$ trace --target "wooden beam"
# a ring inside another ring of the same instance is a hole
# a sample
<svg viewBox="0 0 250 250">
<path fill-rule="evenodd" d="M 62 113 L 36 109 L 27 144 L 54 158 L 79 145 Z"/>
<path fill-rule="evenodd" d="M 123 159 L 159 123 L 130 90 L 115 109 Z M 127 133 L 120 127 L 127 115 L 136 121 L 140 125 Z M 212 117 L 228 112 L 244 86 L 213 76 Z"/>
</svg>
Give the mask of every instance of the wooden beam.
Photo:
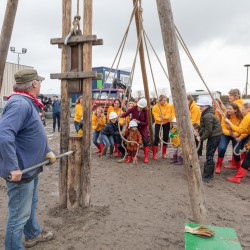
<svg viewBox="0 0 250 250">
<path fill-rule="evenodd" d="M 92 107 L 92 78 L 83 79 L 83 107 L 84 111 L 83 118 L 84 116 L 83 131 L 84 130 L 82 143 L 83 147 L 82 156 L 83 162 L 82 160 L 81 177 L 81 192 L 82 190 L 81 205 L 84 207 L 89 207 L 91 200 L 91 187 L 90 183 L 91 171 L 91 134 L 92 128 L 91 130 Z M 83 35 L 87 36 L 92 34 L 92 19 L 93 5 L 92 0 L 84 0 L 84 6 Z M 92 43 L 83 43 L 83 71 L 88 72 L 92 70 Z"/>
<path fill-rule="evenodd" d="M 88 36 L 72 36 L 68 39 L 67 43 L 68 45 L 78 43 L 76 44 L 81 43 L 96 41 L 97 39 L 96 35 L 92 35 Z M 65 37 L 63 38 L 52 38 L 50 41 L 50 42 L 52 45 L 57 44 L 64 44 L 65 38 Z"/>
<path fill-rule="evenodd" d="M 97 78 L 97 72 L 68 72 L 64 73 L 54 73 L 50 74 L 50 78 L 53 79 L 64 79 L 62 80 L 71 79 L 76 79 L 93 78 Z"/>
<path fill-rule="evenodd" d="M 60 152 L 61 154 L 68 151 L 68 147 L 70 130 L 70 107 L 68 89 L 68 83 L 66 80 L 62 80 L 61 83 L 61 120 L 60 143 Z M 60 162 L 59 175 L 59 202 L 62 207 L 65 208 L 67 207 L 67 180 L 68 164 L 68 160 L 65 156 L 65 158 L 61 158 Z M 62 0 L 62 36 L 66 36 L 69 32 L 71 28 L 71 0 Z M 62 72 L 68 71 L 67 62 L 68 58 L 66 46 L 63 46 L 62 49 L 61 64 L 61 68 Z"/>
<path fill-rule="evenodd" d="M 150 97 L 148 83 L 146 67 L 145 62 L 144 52 L 143 43 L 141 42 L 139 49 L 140 60 L 141 70 L 144 88 L 145 97 L 147 101 L 148 105 L 148 120 L 149 118 L 148 124 L 150 135 L 151 144 L 153 145 L 153 134 L 152 119 L 150 105 Z M 139 11 L 137 7 L 137 11 L 135 13 L 135 17 L 137 33 L 137 34 L 138 39 L 141 33 L 141 30 L 139 18 Z M 137 1 L 138 0 L 133 0 L 134 7 L 135 5 Z"/>
<path fill-rule="evenodd" d="M 193 218 L 196 223 L 203 224 L 208 224 L 207 211 L 204 196 L 203 186 L 201 178 L 201 174 L 199 162 L 195 144 L 192 125 L 190 121 L 190 116 L 185 88 L 185 85 L 182 70 L 174 24 L 170 0 L 156 0 L 161 28 L 168 69 L 171 91 L 173 98 L 176 116 L 177 118 L 178 128 L 180 132 L 180 136 L 184 161 L 187 177 L 189 192 L 193 214 Z"/>
<path fill-rule="evenodd" d="M 11 38 L 13 28 L 17 9 L 18 5 L 18 0 L 14 1 L 12 0 L 8 0 L 7 4 L 1 32 L 0 39 L 0 91 L 1 93 L 3 77 L 5 66 L 6 61 L 8 53 L 9 46 Z"/>
</svg>

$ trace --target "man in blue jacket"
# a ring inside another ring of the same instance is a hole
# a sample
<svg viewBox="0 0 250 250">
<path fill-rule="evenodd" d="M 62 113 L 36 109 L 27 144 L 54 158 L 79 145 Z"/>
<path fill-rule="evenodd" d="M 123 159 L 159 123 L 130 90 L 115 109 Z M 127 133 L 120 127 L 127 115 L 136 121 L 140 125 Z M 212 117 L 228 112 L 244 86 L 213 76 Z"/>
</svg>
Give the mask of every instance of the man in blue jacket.
<svg viewBox="0 0 250 250">
<path fill-rule="evenodd" d="M 14 75 L 16 83 L 13 87 L 14 91 L 10 97 L 3 111 L 3 114 L 0 120 L 0 177 L 6 179 L 7 191 L 9 200 L 8 205 L 8 218 L 5 241 L 5 250 L 21 250 L 25 247 L 31 247 L 40 242 L 49 240 L 53 238 L 53 233 L 47 232 L 41 228 L 37 221 L 36 214 L 36 208 L 38 201 L 38 176 L 42 169 L 42 167 L 24 174 L 21 171 L 26 168 L 44 161 L 47 158 L 52 165 L 56 160 L 55 156 L 48 145 L 46 133 L 40 117 L 39 112 L 43 105 L 37 98 L 40 92 L 41 82 L 45 78 L 38 76 L 36 69 L 24 69 L 19 71 Z M 22 242 L 23 232 L 25 236 L 24 242 Z"/>
<path fill-rule="evenodd" d="M 60 119 L 61 105 L 61 101 L 60 101 L 58 96 L 54 96 L 53 99 L 52 105 L 53 119 L 53 132 L 55 132 L 56 125 L 56 121 L 57 121 L 58 129 L 58 133 L 60 130 Z"/>
</svg>

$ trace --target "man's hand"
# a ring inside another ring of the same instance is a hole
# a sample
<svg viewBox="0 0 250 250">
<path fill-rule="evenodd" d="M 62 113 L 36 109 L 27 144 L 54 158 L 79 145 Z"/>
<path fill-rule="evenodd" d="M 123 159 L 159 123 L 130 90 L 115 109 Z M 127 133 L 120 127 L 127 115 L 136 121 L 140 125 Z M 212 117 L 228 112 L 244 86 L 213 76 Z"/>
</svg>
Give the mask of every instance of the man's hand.
<svg viewBox="0 0 250 250">
<path fill-rule="evenodd" d="M 49 164 L 51 165 L 55 163 L 56 161 L 56 157 L 52 151 L 50 151 L 50 152 L 46 154 L 46 160 L 49 160 Z"/>
<path fill-rule="evenodd" d="M 19 170 L 14 170 L 16 171 L 11 171 L 10 174 L 10 176 L 8 180 L 12 182 L 16 182 L 21 180 L 22 174 L 23 173 Z"/>
</svg>

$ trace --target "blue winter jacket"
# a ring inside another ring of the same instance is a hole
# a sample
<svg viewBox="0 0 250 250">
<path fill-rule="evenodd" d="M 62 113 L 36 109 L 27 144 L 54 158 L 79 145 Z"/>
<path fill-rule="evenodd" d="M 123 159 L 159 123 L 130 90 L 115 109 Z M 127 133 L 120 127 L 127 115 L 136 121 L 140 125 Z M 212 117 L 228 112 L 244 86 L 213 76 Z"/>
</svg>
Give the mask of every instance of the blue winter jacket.
<svg viewBox="0 0 250 250">
<path fill-rule="evenodd" d="M 52 104 L 52 112 L 55 113 L 60 113 L 61 109 L 61 101 L 59 100 L 55 100 L 57 101 L 53 101 Z"/>
<path fill-rule="evenodd" d="M 40 118 L 38 107 L 34 104 L 32 99 L 21 95 L 12 95 L 8 101 L 4 109 L 3 114 L 0 120 L 0 177 L 5 178 L 9 176 L 11 171 L 22 170 L 39 163 L 45 161 L 46 153 L 51 151 L 47 143 L 47 138 L 44 127 Z M 41 168 L 27 173 L 22 176 L 22 181 L 29 180 L 36 177 L 39 172 L 41 172 Z"/>
</svg>

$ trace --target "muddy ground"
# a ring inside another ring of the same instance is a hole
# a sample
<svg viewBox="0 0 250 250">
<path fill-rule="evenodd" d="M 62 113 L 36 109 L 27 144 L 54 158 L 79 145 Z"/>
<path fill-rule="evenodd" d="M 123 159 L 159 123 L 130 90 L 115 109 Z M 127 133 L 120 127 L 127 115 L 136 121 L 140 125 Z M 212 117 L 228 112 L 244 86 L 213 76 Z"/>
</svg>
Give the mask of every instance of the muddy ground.
<svg viewBox="0 0 250 250">
<path fill-rule="evenodd" d="M 186 180 L 184 166 L 176 166 L 170 163 L 170 159 L 155 161 L 150 160 L 149 164 L 142 163 L 142 158 L 139 159 L 139 165 L 135 166 L 131 164 L 118 164 L 115 158 L 105 160 L 101 159 L 93 152 L 92 175 L 91 179 L 92 193 L 92 204 L 90 208 L 83 210 L 66 211 L 58 207 L 58 174 L 59 168 L 58 164 L 46 168 L 40 176 L 40 194 L 38 210 L 38 217 L 41 225 L 54 232 L 56 236 L 54 240 L 32 247 L 38 250 L 67 250 L 122 249 L 131 250 L 162 249 L 175 250 L 184 249 L 184 222 L 192 221 L 192 214 Z M 209 219 L 212 225 L 235 228 L 243 248 L 250 249 L 250 178 L 244 178 L 240 185 L 227 182 L 225 178 L 235 173 L 231 170 L 223 169 L 222 174 L 216 175 L 213 181 L 204 185 L 205 196 L 209 215 Z M 0 179 L 0 249 L 4 249 L 4 238 L 7 215 L 7 195 L 4 181 Z M 51 120 L 46 128 L 50 145 L 55 153 L 59 153 L 59 133 L 52 133 Z M 229 149 L 227 158 L 231 157 Z"/>
</svg>

